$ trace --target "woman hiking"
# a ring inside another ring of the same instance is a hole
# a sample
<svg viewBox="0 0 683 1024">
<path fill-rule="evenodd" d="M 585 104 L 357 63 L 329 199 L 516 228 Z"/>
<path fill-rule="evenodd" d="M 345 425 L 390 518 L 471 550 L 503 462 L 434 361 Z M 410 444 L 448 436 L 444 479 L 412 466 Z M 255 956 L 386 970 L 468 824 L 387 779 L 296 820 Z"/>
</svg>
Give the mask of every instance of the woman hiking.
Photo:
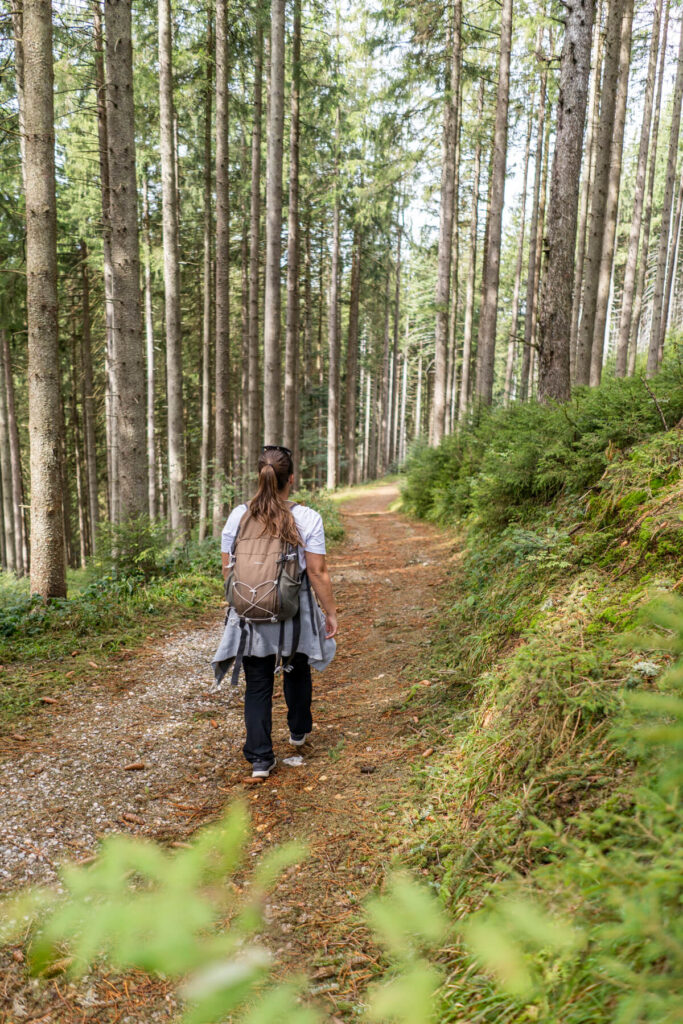
<svg viewBox="0 0 683 1024">
<path fill-rule="evenodd" d="M 223 636 L 212 663 L 218 685 L 232 666 L 232 681 L 235 685 L 242 665 L 246 676 L 245 707 L 246 741 L 242 750 L 247 761 L 252 765 L 252 778 L 267 778 L 276 764 L 271 737 L 273 688 L 275 672 L 283 671 L 290 745 L 302 747 L 312 730 L 311 702 L 312 698 L 311 666 L 322 672 L 335 656 L 337 624 L 336 606 L 327 565 L 323 521 L 318 511 L 289 501 L 294 469 L 290 450 L 280 445 L 265 445 L 258 460 L 258 490 L 251 500 L 232 509 L 222 533 L 222 566 L 230 605 Z M 313 591 L 323 608 L 324 618 L 313 595 Z"/>
</svg>

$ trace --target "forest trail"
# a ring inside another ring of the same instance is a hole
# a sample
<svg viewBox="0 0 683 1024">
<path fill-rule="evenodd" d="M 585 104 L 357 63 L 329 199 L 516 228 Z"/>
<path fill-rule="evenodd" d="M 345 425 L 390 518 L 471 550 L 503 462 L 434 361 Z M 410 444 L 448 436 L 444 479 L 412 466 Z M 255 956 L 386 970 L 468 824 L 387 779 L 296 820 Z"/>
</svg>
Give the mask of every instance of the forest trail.
<svg viewBox="0 0 683 1024">
<path fill-rule="evenodd" d="M 3 758 L 0 803 L 1 888 L 7 890 L 27 881 L 50 881 L 61 858 L 87 859 L 101 835 L 121 830 L 169 843 L 182 842 L 237 796 L 247 800 L 252 818 L 251 854 L 295 837 L 309 844 L 309 860 L 282 878 L 267 908 L 267 930 L 263 937 L 275 954 L 276 974 L 307 971 L 314 996 L 325 993 L 332 1018 L 369 978 L 375 957 L 359 918 L 359 903 L 380 878 L 389 857 L 394 806 L 403 791 L 411 761 L 425 753 L 416 717 L 402 706 L 409 688 L 426 675 L 430 626 L 453 540 L 429 524 L 412 522 L 388 509 L 398 494 L 393 485 L 377 485 L 342 506 L 347 538 L 328 558 L 339 606 L 338 655 L 324 674 L 314 673 L 314 733 L 298 768 L 281 763 L 297 752 L 287 744 L 286 709 L 277 680 L 273 732 L 278 769 L 265 783 L 252 783 L 240 750 L 244 738 L 240 692 L 210 692 L 210 659 L 221 635 L 223 617 L 220 611 L 130 657 L 116 677 L 68 692 L 40 716 L 50 724 L 25 740 L 14 740 Z M 0 1021 L 45 1020 L 147 1021 L 168 1019 L 175 1002 L 163 982 L 136 976 L 126 984 L 92 975 L 88 988 L 48 983 L 39 990 L 24 983 L 20 965 L 2 955 L 7 968 Z"/>
</svg>

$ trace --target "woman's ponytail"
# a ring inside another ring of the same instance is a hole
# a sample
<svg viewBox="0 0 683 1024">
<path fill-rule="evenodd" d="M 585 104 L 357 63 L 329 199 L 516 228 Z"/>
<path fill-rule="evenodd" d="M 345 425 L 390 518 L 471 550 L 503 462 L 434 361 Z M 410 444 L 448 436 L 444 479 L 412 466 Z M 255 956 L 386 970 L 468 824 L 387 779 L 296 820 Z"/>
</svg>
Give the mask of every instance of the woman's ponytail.
<svg viewBox="0 0 683 1024">
<path fill-rule="evenodd" d="M 249 503 L 249 511 L 253 517 L 263 523 L 264 530 L 272 536 L 278 536 L 294 546 L 299 545 L 300 541 L 293 515 L 289 507 L 279 494 L 285 487 L 293 471 L 291 457 L 278 449 L 266 449 L 260 456 L 258 462 L 258 491 Z"/>
</svg>

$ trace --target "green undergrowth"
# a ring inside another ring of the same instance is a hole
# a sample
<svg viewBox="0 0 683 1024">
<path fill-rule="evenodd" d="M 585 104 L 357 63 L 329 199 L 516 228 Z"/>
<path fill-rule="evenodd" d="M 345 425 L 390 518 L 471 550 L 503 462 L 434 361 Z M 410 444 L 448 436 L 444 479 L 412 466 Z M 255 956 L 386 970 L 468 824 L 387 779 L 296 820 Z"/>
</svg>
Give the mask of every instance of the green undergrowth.
<svg viewBox="0 0 683 1024">
<path fill-rule="evenodd" d="M 623 380 L 609 379 L 599 388 L 578 388 L 569 403 L 559 406 L 544 406 L 534 402 L 513 404 L 509 409 L 482 410 L 476 424 L 461 426 L 457 433 L 447 436 L 437 448 L 428 448 L 423 442 L 412 451 L 406 467 L 407 477 L 402 494 L 404 510 L 439 523 L 457 524 L 466 516 L 494 533 L 561 495 L 578 497 L 592 486 L 619 452 L 677 425 L 683 416 L 683 364 L 679 363 L 678 354 L 670 357 L 657 377 L 649 382 L 639 376 Z"/>
<path fill-rule="evenodd" d="M 668 770 L 681 754 L 681 736 L 668 727 L 681 713 L 674 691 L 683 672 L 663 674 L 672 654 L 683 647 L 683 601 L 648 613 L 654 599 L 673 601 L 683 579 L 683 432 L 657 432 L 629 449 L 607 444 L 599 459 L 584 440 L 569 485 L 550 504 L 545 493 L 518 501 L 513 520 L 471 504 L 457 544 L 461 554 L 446 592 L 446 607 L 434 637 L 432 675 L 442 683 L 418 697 L 435 753 L 416 772 L 423 814 L 403 849 L 410 863 L 425 872 L 458 923 L 458 939 L 442 955 L 449 971 L 439 1020 L 458 1022 L 559 1022 L 572 1024 L 675 1021 L 682 1015 L 683 933 L 679 924 L 682 883 L 680 783 Z M 649 742 L 643 739 L 647 718 L 654 720 Z M 642 636 L 643 620 L 652 622 L 649 641 Z"/>
<path fill-rule="evenodd" d="M 68 572 L 69 597 L 45 602 L 30 593 L 29 582 L 2 573 L 0 592 L 0 727 L 35 707 L 42 697 L 107 667 L 108 659 L 119 660 L 130 655 L 135 645 L 219 606 L 223 598 L 222 589 L 220 545 L 219 540 L 192 541 L 181 547 L 169 548 L 164 525 L 141 522 L 131 529 L 102 529 L 98 555 L 86 569 Z M 322 512 L 329 544 L 337 543 L 344 534 L 337 508 L 323 496 L 301 491 L 296 498 Z M 123 557 L 120 552 L 131 551 L 130 557 Z"/>
</svg>

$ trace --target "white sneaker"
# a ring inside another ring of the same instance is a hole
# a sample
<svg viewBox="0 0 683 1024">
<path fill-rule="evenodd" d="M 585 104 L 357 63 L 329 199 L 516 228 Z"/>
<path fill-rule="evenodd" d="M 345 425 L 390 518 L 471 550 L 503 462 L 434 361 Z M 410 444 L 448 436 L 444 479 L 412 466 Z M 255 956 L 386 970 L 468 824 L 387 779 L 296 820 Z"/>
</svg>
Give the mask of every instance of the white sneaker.
<svg viewBox="0 0 683 1024">
<path fill-rule="evenodd" d="M 252 778 L 268 778 L 270 774 L 275 767 L 277 762 L 275 757 L 271 763 L 263 762 L 253 762 Z"/>
<path fill-rule="evenodd" d="M 310 737 L 312 733 L 308 732 L 301 736 L 290 734 L 289 742 L 292 746 L 296 747 L 300 747 L 304 745 Z"/>
</svg>

